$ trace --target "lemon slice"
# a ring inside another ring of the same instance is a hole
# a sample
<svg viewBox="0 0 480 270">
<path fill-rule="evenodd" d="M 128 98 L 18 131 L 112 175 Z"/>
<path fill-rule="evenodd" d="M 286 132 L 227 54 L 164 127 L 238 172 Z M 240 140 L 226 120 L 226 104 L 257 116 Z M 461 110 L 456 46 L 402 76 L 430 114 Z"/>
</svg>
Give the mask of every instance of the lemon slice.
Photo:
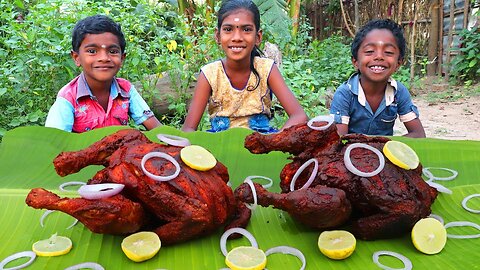
<svg viewBox="0 0 480 270">
<path fill-rule="evenodd" d="M 445 227 L 443 226 L 441 222 L 434 218 L 423 218 L 418 221 L 414 226 L 411 233 L 412 242 L 416 249 L 423 253 L 428 254 L 436 254 L 440 252 L 444 247 L 446 243 L 447 239 L 447 235 Z"/>
<path fill-rule="evenodd" d="M 141 262 L 147 260 L 151 258 L 157 254 L 161 246 L 161 241 L 156 233 L 144 231 L 135 233 L 123 239 L 121 247 L 126 256 L 131 260 L 135 262 Z"/>
<path fill-rule="evenodd" d="M 58 236 L 57 234 L 53 234 L 49 239 L 46 239 L 35 242 L 32 246 L 32 250 L 39 256 L 58 256 L 66 254 L 71 250 L 72 246 L 72 242 L 69 238 L 62 236 Z"/>
<path fill-rule="evenodd" d="M 267 261 L 265 253 L 261 250 L 255 247 L 251 246 L 241 246 L 232 249 L 227 255 L 225 259 L 225 262 L 228 267 L 233 270 L 260 270 L 265 268 Z"/>
<path fill-rule="evenodd" d="M 207 150 L 201 146 L 197 145 L 191 145 L 183 148 L 180 152 L 180 156 L 183 162 L 188 166 L 196 170 L 202 171 L 206 171 L 212 168 L 216 165 L 217 161 L 213 155 Z"/>
<path fill-rule="evenodd" d="M 394 164 L 404 169 L 409 170 L 417 168 L 419 164 L 419 159 L 415 151 L 411 147 L 404 143 L 397 141 L 388 141 L 383 148 L 383 152 L 386 157 Z"/>
<path fill-rule="evenodd" d="M 325 231 L 320 234 L 318 241 L 318 246 L 320 250 L 323 254 L 329 258 L 337 260 L 341 260 L 346 258 L 350 256 L 354 252 L 356 245 L 356 240 L 353 234 L 347 231 L 341 230 L 335 230 L 331 231 Z"/>
</svg>

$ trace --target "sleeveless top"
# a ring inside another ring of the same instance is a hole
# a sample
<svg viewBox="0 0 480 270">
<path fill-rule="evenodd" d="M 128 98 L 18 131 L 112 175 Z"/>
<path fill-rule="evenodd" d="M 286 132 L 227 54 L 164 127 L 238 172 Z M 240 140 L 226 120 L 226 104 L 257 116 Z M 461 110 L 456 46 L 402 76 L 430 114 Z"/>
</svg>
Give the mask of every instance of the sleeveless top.
<svg viewBox="0 0 480 270">
<path fill-rule="evenodd" d="M 242 89 L 237 89 L 233 87 L 225 71 L 222 61 L 218 60 L 208 64 L 201 68 L 212 89 L 208 104 L 208 111 L 212 127 L 212 131 L 219 131 L 234 127 L 244 127 L 259 131 L 267 132 L 272 129 L 269 125 L 269 119 L 271 116 L 271 97 L 272 95 L 267 83 L 274 61 L 268 58 L 254 57 L 254 64 L 255 68 L 259 74 L 260 80 L 258 87 L 254 89 L 257 79 L 252 71 L 246 86 Z"/>
</svg>

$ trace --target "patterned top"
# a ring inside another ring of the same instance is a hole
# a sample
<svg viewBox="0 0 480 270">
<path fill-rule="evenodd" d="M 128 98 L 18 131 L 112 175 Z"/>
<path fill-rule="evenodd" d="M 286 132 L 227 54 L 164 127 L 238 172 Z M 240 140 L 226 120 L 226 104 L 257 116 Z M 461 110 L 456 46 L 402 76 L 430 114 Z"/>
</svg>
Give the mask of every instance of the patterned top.
<svg viewBox="0 0 480 270">
<path fill-rule="evenodd" d="M 108 107 L 106 112 L 93 95 L 82 73 L 62 88 L 59 92 L 56 100 L 50 109 L 46 121 L 45 126 L 79 133 L 102 127 L 116 125 L 127 125 L 130 116 L 136 124 L 140 124 L 154 115 L 147 104 L 129 81 L 119 78 L 114 78 L 111 86 Z"/>
<path fill-rule="evenodd" d="M 207 79 L 212 89 L 212 92 L 209 100 L 208 111 L 211 121 L 218 117 L 224 118 L 228 118 L 229 122 L 229 127 L 241 127 L 252 128 L 249 122 L 249 118 L 254 115 L 263 115 L 269 118 L 271 114 L 270 112 L 271 104 L 271 92 L 267 83 L 274 61 L 266 58 L 254 57 L 254 65 L 260 76 L 260 83 L 256 89 L 252 90 L 257 81 L 255 76 L 252 71 L 246 86 L 242 89 L 237 89 L 233 87 L 225 71 L 222 61 L 220 60 L 205 65 L 201 70 Z"/>
</svg>

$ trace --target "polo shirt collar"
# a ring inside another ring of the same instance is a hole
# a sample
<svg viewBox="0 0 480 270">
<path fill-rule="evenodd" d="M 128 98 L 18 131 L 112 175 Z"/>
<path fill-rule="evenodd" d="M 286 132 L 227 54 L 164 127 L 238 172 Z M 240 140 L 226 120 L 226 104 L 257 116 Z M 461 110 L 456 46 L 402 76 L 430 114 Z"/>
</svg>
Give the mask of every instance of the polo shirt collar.
<svg viewBox="0 0 480 270">
<path fill-rule="evenodd" d="M 362 87 L 359 80 L 359 76 L 358 74 L 354 74 L 348 81 L 348 83 L 353 94 L 357 95 L 358 99 L 358 101 L 362 106 L 366 106 L 366 97 Z M 388 83 L 385 92 L 385 105 L 387 106 L 391 105 L 394 101 L 395 93 L 397 89 L 397 81 L 390 77 L 388 80 Z M 358 87 L 352 87 L 352 85 L 358 85 Z"/>
<path fill-rule="evenodd" d="M 88 96 L 93 97 L 93 95 L 86 81 L 84 73 L 82 72 L 79 77 L 77 87 L 77 94 L 76 98 L 77 100 L 82 97 Z M 120 95 L 125 98 L 129 98 L 129 93 L 122 89 L 118 83 L 115 77 L 114 76 L 110 91 L 110 95 L 113 99 Z"/>
</svg>

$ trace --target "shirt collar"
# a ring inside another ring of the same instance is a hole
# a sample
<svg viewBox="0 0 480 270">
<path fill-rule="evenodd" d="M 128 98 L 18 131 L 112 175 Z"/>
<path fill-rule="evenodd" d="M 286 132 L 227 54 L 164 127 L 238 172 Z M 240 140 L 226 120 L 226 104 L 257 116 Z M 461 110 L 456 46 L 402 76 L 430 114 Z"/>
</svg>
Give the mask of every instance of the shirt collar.
<svg viewBox="0 0 480 270">
<path fill-rule="evenodd" d="M 82 97 L 88 96 L 93 97 L 93 96 L 89 87 L 86 81 L 84 73 L 82 72 L 79 77 L 78 81 L 77 90 L 77 94 L 76 98 L 77 100 Z M 114 76 L 111 86 L 110 91 L 110 95 L 113 99 L 120 95 L 125 98 L 129 98 L 129 93 L 128 93 L 121 88 Z"/>
<path fill-rule="evenodd" d="M 387 82 L 387 86 L 385 92 L 385 105 L 388 106 L 392 104 L 394 100 L 395 93 L 397 88 L 397 81 L 390 77 Z M 366 106 L 366 97 L 362 87 L 359 80 L 359 76 L 358 76 L 354 79 L 356 79 L 356 83 L 358 84 L 357 93 L 354 92 L 354 88 L 350 87 L 351 91 L 358 96 L 358 101 L 362 106 Z"/>
</svg>

